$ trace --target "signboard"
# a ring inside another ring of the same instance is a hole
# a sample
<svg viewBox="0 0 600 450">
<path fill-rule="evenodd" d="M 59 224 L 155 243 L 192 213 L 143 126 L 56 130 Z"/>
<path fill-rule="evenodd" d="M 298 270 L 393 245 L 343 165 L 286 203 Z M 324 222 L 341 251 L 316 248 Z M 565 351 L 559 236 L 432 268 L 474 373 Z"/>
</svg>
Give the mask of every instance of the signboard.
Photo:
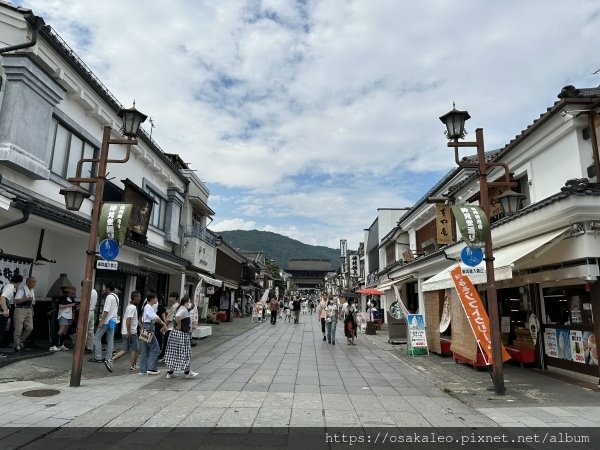
<svg viewBox="0 0 600 450">
<path fill-rule="evenodd" d="M 344 274 L 348 273 L 348 266 L 346 260 L 344 260 L 341 265 L 341 273 Z"/>
<path fill-rule="evenodd" d="M 347 240 L 343 239 L 341 240 L 340 241 L 340 257 L 342 258 L 346 258 L 347 254 Z"/>
<path fill-rule="evenodd" d="M 477 266 L 473 267 L 467 266 L 463 264 L 460 265 L 462 274 L 468 276 L 468 275 L 472 275 L 485 274 L 486 272 L 486 266 L 485 264 L 481 264 Z"/>
<path fill-rule="evenodd" d="M 108 270 L 117 270 L 118 268 L 118 262 L 114 261 L 101 260 L 97 260 L 96 263 L 96 267 L 97 269 Z"/>
<path fill-rule="evenodd" d="M 213 295 L 215 290 L 215 287 L 213 286 L 206 286 L 206 294 L 209 295 Z"/>
<path fill-rule="evenodd" d="M 489 318 L 481 300 L 476 290 L 468 277 L 463 276 L 461 269 L 458 265 L 451 272 L 451 276 L 465 312 L 480 347 L 487 358 L 487 364 L 493 364 L 491 338 L 491 331 Z M 510 356 L 502 345 L 502 357 L 503 361 L 510 359 Z"/>
<path fill-rule="evenodd" d="M 586 360 L 585 359 L 585 353 L 583 345 L 582 336 L 582 331 L 576 330 L 570 330 L 570 343 L 572 359 L 575 362 L 581 363 L 585 364 Z"/>
<path fill-rule="evenodd" d="M 489 232 L 489 224 L 488 219 L 482 209 L 476 206 L 460 205 L 452 206 L 452 211 L 455 217 L 462 236 L 466 244 L 470 247 L 483 247 L 487 239 Z"/>
<path fill-rule="evenodd" d="M 544 342 L 545 354 L 549 357 L 558 358 L 558 350 L 556 329 L 550 328 L 546 328 L 544 331 Z"/>
<path fill-rule="evenodd" d="M 351 255 L 350 256 L 350 276 L 356 278 L 360 277 L 359 276 L 359 256 L 355 254 Z"/>
<path fill-rule="evenodd" d="M 119 253 L 119 246 L 117 242 L 113 239 L 105 239 L 100 242 L 98 250 L 101 257 L 105 260 L 115 260 Z"/>
<path fill-rule="evenodd" d="M 478 266 L 483 260 L 484 254 L 481 248 L 465 246 L 462 250 L 460 255 L 462 262 L 468 266 L 473 267 Z"/>
<path fill-rule="evenodd" d="M 436 242 L 443 245 L 452 243 L 453 242 L 451 230 L 451 209 L 450 205 L 442 204 L 436 204 Z"/>
<path fill-rule="evenodd" d="M 407 317 L 408 330 L 407 353 L 412 356 L 419 355 L 428 355 L 428 348 L 425 329 L 424 319 L 422 314 L 409 314 Z"/>
<path fill-rule="evenodd" d="M 132 182 L 127 179 L 123 181 L 125 188 L 123 198 L 124 201 L 132 204 L 131 216 L 130 217 L 128 229 L 145 237 L 147 230 L 151 216 L 154 203 L 154 199 L 147 193 L 142 190 Z"/>
<path fill-rule="evenodd" d="M 103 204 L 99 221 L 99 240 L 101 241 L 105 239 L 114 239 L 120 247 L 125 241 L 126 234 L 129 223 L 133 205 L 130 203 L 118 203 L 108 202 Z"/>
</svg>

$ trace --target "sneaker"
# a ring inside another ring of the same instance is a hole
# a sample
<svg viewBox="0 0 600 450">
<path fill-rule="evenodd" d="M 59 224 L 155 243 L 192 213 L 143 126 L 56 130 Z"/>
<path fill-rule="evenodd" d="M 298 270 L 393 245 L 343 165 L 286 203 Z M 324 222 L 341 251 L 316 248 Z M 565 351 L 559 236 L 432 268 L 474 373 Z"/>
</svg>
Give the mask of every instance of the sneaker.
<svg viewBox="0 0 600 450">
<path fill-rule="evenodd" d="M 164 358 L 161 358 L 156 362 L 160 363 L 164 363 Z"/>
<path fill-rule="evenodd" d="M 113 372 L 113 361 L 112 359 L 108 359 L 104 361 L 105 366 L 109 372 Z"/>
<path fill-rule="evenodd" d="M 156 369 L 157 370 L 148 370 L 146 373 L 150 375 L 156 375 L 160 373 L 160 370 Z"/>
<path fill-rule="evenodd" d="M 60 350 L 67 351 L 70 349 L 64 345 L 63 344 L 60 348 Z"/>
<path fill-rule="evenodd" d="M 102 360 L 98 360 L 94 358 L 90 358 L 89 360 L 88 358 L 88 362 L 96 363 L 100 363 L 104 362 Z"/>
<path fill-rule="evenodd" d="M 49 351 L 60 351 L 60 348 L 56 346 L 51 346 L 49 349 Z"/>
<path fill-rule="evenodd" d="M 145 372 L 139 372 L 138 375 L 144 376 L 148 373 Z"/>
<path fill-rule="evenodd" d="M 174 373 L 170 373 L 168 371 L 165 378 L 168 379 L 170 379 L 174 377 Z"/>
<path fill-rule="evenodd" d="M 323 340 L 324 341 L 326 341 L 326 337 L 324 335 Z"/>
<path fill-rule="evenodd" d="M 188 379 L 193 378 L 199 375 L 198 374 L 198 373 L 191 371 L 190 372 L 185 374 L 185 378 Z"/>
</svg>

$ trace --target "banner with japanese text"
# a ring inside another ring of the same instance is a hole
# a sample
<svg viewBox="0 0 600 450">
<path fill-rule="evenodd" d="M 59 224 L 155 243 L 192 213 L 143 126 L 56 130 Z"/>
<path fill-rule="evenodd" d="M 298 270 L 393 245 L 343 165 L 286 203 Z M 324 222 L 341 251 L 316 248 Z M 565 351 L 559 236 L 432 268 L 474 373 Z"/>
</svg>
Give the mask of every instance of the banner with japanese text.
<svg viewBox="0 0 600 450">
<path fill-rule="evenodd" d="M 437 243 L 442 245 L 449 244 L 453 242 L 452 236 L 451 215 L 451 206 L 444 204 L 436 204 L 436 234 L 437 232 L 436 241 Z"/>
<path fill-rule="evenodd" d="M 484 247 L 489 233 L 489 221 L 483 210 L 479 206 L 460 205 L 452 206 L 452 212 L 456 219 L 459 230 L 466 244 L 470 247 Z"/>
<path fill-rule="evenodd" d="M 456 266 L 450 273 L 456 289 L 472 329 L 478 342 L 486 357 L 489 365 L 493 363 L 491 339 L 491 331 L 489 318 L 481 300 L 474 286 L 468 277 L 463 275 L 460 266 Z M 502 345 L 502 357 L 503 361 L 509 360 L 510 356 Z"/>
<path fill-rule="evenodd" d="M 123 245 L 126 236 L 126 232 L 128 227 L 133 205 L 129 203 L 107 203 L 109 202 L 103 204 L 99 221 L 99 240 L 100 242 L 105 239 L 113 239 L 118 242 L 119 245 Z"/>
</svg>

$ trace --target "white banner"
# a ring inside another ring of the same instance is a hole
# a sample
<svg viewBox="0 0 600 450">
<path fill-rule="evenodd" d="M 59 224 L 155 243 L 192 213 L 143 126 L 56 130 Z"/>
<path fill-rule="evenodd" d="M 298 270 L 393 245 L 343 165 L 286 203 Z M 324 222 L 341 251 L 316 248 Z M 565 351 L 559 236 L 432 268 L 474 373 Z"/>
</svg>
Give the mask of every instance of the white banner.
<svg viewBox="0 0 600 450">
<path fill-rule="evenodd" d="M 18 274 L 22 275 L 24 280 L 29 276 L 30 270 L 32 264 L 27 262 L 20 262 L 12 260 L 9 258 L 3 258 L 0 254 L 0 291 L 3 286 L 9 283 L 12 276 Z"/>
<path fill-rule="evenodd" d="M 340 250 L 341 254 L 340 257 L 342 258 L 346 258 L 347 254 L 347 240 L 343 239 L 341 240 L 340 241 Z"/>
</svg>

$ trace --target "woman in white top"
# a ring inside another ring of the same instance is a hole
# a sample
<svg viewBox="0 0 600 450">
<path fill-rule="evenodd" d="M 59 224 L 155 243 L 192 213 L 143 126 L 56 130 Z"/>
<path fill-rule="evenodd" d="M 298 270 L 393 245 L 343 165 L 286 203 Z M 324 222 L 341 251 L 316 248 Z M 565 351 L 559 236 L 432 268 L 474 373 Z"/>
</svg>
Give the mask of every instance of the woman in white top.
<svg viewBox="0 0 600 450">
<path fill-rule="evenodd" d="M 75 306 L 75 302 L 72 297 L 74 297 L 76 292 L 75 288 L 71 286 L 66 286 L 62 288 L 63 290 L 63 294 L 60 298 L 58 306 L 58 314 L 57 318 L 59 327 L 54 345 L 50 347 L 50 351 L 68 350 L 70 349 L 63 344 L 67 335 L 69 327 L 73 319 L 73 307 Z"/>
<path fill-rule="evenodd" d="M 160 373 L 157 367 L 158 355 L 160 350 L 158 342 L 154 334 L 151 341 L 147 343 L 140 340 L 139 343 L 141 355 L 140 354 L 139 373 L 141 375 L 149 374 L 152 375 Z M 155 312 L 154 307 L 158 301 L 156 293 L 152 292 L 147 294 L 147 299 L 142 312 L 142 328 L 147 331 L 154 333 L 155 329 L 155 322 L 162 325 L 162 332 L 166 331 L 166 325 Z"/>
<path fill-rule="evenodd" d="M 189 311 L 193 309 L 194 305 L 186 295 L 181 300 L 181 306 L 179 306 L 175 315 L 175 325 L 170 334 L 165 353 L 165 363 L 168 369 L 166 377 L 167 379 L 171 378 L 176 370 L 179 371 L 183 370 L 186 378 L 193 378 L 199 374 L 190 370 L 191 356 L 191 344 L 190 340 L 191 320 Z"/>
</svg>

